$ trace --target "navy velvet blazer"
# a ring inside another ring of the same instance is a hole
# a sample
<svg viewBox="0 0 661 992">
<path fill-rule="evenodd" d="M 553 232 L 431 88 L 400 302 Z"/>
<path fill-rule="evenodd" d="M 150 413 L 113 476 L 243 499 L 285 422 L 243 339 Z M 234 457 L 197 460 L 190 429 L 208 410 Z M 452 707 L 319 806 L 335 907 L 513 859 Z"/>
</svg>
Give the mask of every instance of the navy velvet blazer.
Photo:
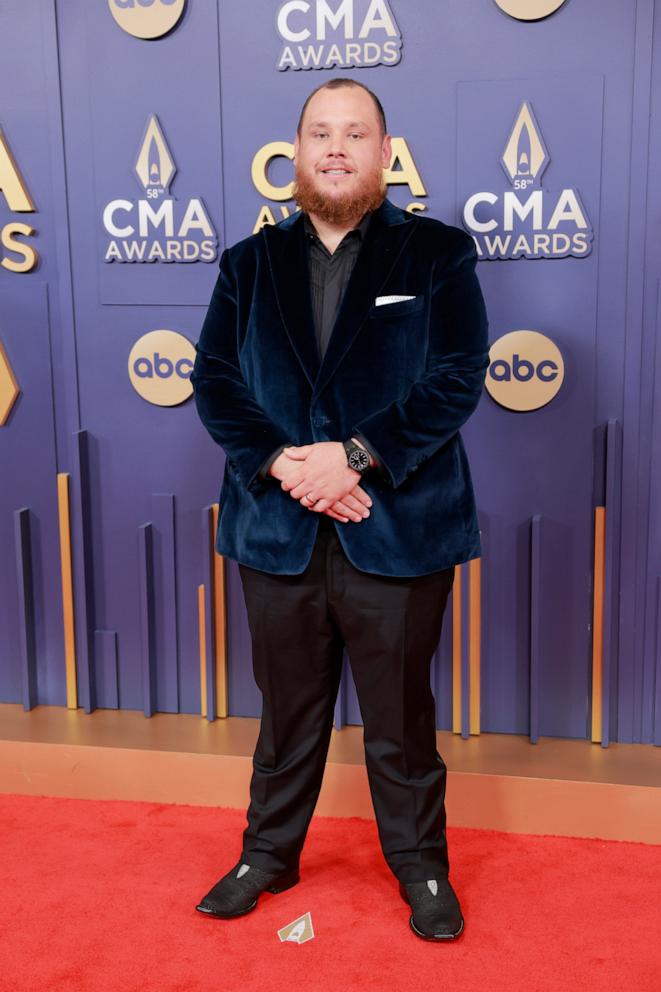
<svg viewBox="0 0 661 992">
<path fill-rule="evenodd" d="M 469 464 L 459 431 L 479 402 L 488 365 L 487 316 L 475 269 L 477 256 L 473 238 L 457 227 L 402 210 L 386 199 L 374 214 L 345 292 L 323 361 L 318 354 L 308 285 L 303 216 L 300 210 L 276 225 L 268 225 L 222 253 L 217 280 L 196 348 L 192 382 L 199 417 L 226 455 L 219 505 L 216 551 L 251 567 L 271 573 L 298 574 L 308 565 L 321 517 L 292 498 L 273 477 L 260 478 L 259 467 L 280 444 L 347 439 L 358 430 L 383 461 L 383 473 L 371 469 L 360 483 L 373 500 L 370 516 L 358 523 L 334 521 L 343 549 L 357 569 L 387 576 L 412 576 L 439 570 L 481 555 L 481 546 Z M 414 299 L 375 305 L 377 296 L 404 295 Z"/>
</svg>

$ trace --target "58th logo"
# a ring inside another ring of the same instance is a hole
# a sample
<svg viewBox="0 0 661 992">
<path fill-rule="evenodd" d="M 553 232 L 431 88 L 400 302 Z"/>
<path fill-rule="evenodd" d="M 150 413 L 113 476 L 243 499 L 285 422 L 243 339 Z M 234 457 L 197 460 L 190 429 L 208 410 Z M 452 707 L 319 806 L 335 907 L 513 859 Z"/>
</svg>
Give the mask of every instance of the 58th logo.
<svg viewBox="0 0 661 992">
<path fill-rule="evenodd" d="M 559 258 L 569 256 L 584 257 L 592 251 L 593 230 L 577 189 L 569 187 L 554 191 L 541 188 L 541 176 L 551 160 L 530 103 L 524 101 L 519 110 L 500 161 L 513 189 L 499 192 L 479 191 L 468 197 L 463 208 L 463 225 L 475 240 L 479 257 L 486 260 L 517 258 Z"/>
<path fill-rule="evenodd" d="M 135 175 L 144 193 L 137 201 L 117 197 L 106 204 L 102 217 L 104 231 L 107 238 L 104 247 L 104 262 L 211 262 L 217 258 L 217 236 L 201 197 L 194 196 L 186 200 L 179 200 L 170 195 L 169 189 L 176 173 L 176 166 L 157 117 L 153 113 L 147 123 L 135 164 Z"/>
</svg>

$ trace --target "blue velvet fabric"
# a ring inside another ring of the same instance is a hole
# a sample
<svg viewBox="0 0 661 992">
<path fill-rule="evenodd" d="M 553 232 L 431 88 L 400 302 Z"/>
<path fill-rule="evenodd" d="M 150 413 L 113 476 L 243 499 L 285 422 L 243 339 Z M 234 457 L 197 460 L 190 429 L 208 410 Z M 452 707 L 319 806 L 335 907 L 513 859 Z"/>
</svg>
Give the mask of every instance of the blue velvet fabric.
<svg viewBox="0 0 661 992">
<path fill-rule="evenodd" d="M 288 574 L 302 573 L 310 558 L 321 516 L 294 500 L 273 477 L 260 478 L 259 467 L 280 444 L 345 439 L 359 431 L 381 458 L 384 472 L 370 471 L 361 483 L 373 500 L 370 517 L 359 522 L 334 523 L 347 556 L 356 568 L 381 575 L 410 576 L 436 571 L 481 555 L 481 548 L 471 476 L 460 430 L 479 402 L 488 365 L 487 315 L 475 269 L 477 257 L 473 239 L 459 228 L 399 208 L 386 199 L 375 212 L 343 298 L 323 361 L 317 353 L 308 283 L 302 212 L 297 212 L 276 225 L 269 225 L 221 253 L 218 276 L 197 345 L 192 380 L 197 411 L 206 429 L 226 453 L 215 548 L 223 555 L 265 572 Z M 388 295 L 415 296 L 412 300 L 375 306 L 375 298 Z"/>
</svg>

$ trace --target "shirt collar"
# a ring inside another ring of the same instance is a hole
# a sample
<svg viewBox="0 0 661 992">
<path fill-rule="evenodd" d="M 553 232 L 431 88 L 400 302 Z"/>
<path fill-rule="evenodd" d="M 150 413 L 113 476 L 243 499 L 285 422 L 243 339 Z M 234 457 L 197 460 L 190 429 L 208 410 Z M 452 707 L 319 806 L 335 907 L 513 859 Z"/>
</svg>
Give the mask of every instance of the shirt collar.
<svg viewBox="0 0 661 992">
<path fill-rule="evenodd" d="M 364 239 L 374 211 L 367 211 L 361 220 L 349 233 L 358 232 L 361 241 Z M 317 232 L 308 214 L 304 212 L 304 224 L 306 233 L 315 237 L 318 237 Z"/>
</svg>

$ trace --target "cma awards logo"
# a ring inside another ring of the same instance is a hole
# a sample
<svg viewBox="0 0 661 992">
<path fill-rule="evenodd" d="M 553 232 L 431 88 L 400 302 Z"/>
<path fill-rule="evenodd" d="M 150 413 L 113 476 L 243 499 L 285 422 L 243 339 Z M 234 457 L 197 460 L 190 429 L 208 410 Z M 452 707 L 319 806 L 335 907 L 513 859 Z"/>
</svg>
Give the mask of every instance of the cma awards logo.
<svg viewBox="0 0 661 992">
<path fill-rule="evenodd" d="M 193 391 L 190 379 L 195 359 L 195 348 L 187 338 L 176 332 L 164 329 L 159 329 L 144 334 L 132 347 L 128 361 L 128 374 L 135 391 L 146 401 L 158 406 L 175 406 L 187 400 Z"/>
<path fill-rule="evenodd" d="M 463 223 L 468 232 L 473 235 L 479 256 L 484 259 L 539 258 L 584 257 L 592 251 L 593 230 L 576 189 L 569 187 L 558 192 L 541 188 L 541 177 L 550 159 L 531 106 L 528 102 L 523 102 L 501 158 L 501 164 L 513 188 L 502 194 L 488 191 L 476 192 L 466 201 L 463 211 Z"/>
<path fill-rule="evenodd" d="M 126 32 L 137 38 L 146 39 L 153 39 L 162 37 L 173 29 L 178 23 L 184 11 L 186 0 L 108 0 L 109 9 L 116 23 Z"/>
<path fill-rule="evenodd" d="M 402 37 L 387 0 L 309 0 L 286 0 L 277 10 L 276 27 L 283 44 L 277 62 L 277 69 L 321 69 L 376 66 L 380 64 L 390 66 L 397 64 L 401 57 Z"/>
<path fill-rule="evenodd" d="M 107 204 L 103 212 L 103 227 L 109 238 L 104 247 L 104 261 L 109 262 L 192 262 L 199 261 L 210 262 L 217 258 L 217 237 L 201 198 L 193 197 L 186 201 L 178 201 L 169 195 L 169 187 L 173 180 L 176 168 L 156 115 L 152 115 L 149 119 L 135 165 L 135 173 L 145 195 L 136 202 L 126 199 L 114 199 Z"/>
<path fill-rule="evenodd" d="M 293 179 L 279 186 L 271 179 L 270 170 L 274 162 L 280 166 L 285 160 L 293 163 L 294 147 L 290 141 L 274 141 L 261 146 L 254 155 L 251 166 L 251 179 L 256 189 L 265 199 L 272 202 L 263 204 L 251 233 L 255 233 L 266 224 L 275 224 L 289 216 L 291 211 L 285 202 L 292 199 Z M 386 186 L 406 186 L 413 197 L 426 197 L 427 193 L 421 174 L 415 162 L 406 138 L 393 136 L 391 161 L 387 169 L 382 170 Z M 418 199 L 414 199 L 405 206 L 406 211 L 414 213 L 426 211 L 427 205 Z M 280 216 L 274 212 L 279 208 Z"/>
<path fill-rule="evenodd" d="M 33 237 L 36 233 L 31 223 L 25 223 L 16 219 L 10 220 L 6 224 L 0 223 L 0 267 L 15 273 L 27 273 L 36 268 L 39 261 L 39 255 L 36 248 L 21 239 Z M 36 207 L 27 184 L 13 155 L 7 138 L 0 126 L 0 206 L 3 197 L 9 211 L 27 215 L 36 213 Z M 19 256 L 18 260 L 6 254 L 6 251 Z"/>
</svg>

